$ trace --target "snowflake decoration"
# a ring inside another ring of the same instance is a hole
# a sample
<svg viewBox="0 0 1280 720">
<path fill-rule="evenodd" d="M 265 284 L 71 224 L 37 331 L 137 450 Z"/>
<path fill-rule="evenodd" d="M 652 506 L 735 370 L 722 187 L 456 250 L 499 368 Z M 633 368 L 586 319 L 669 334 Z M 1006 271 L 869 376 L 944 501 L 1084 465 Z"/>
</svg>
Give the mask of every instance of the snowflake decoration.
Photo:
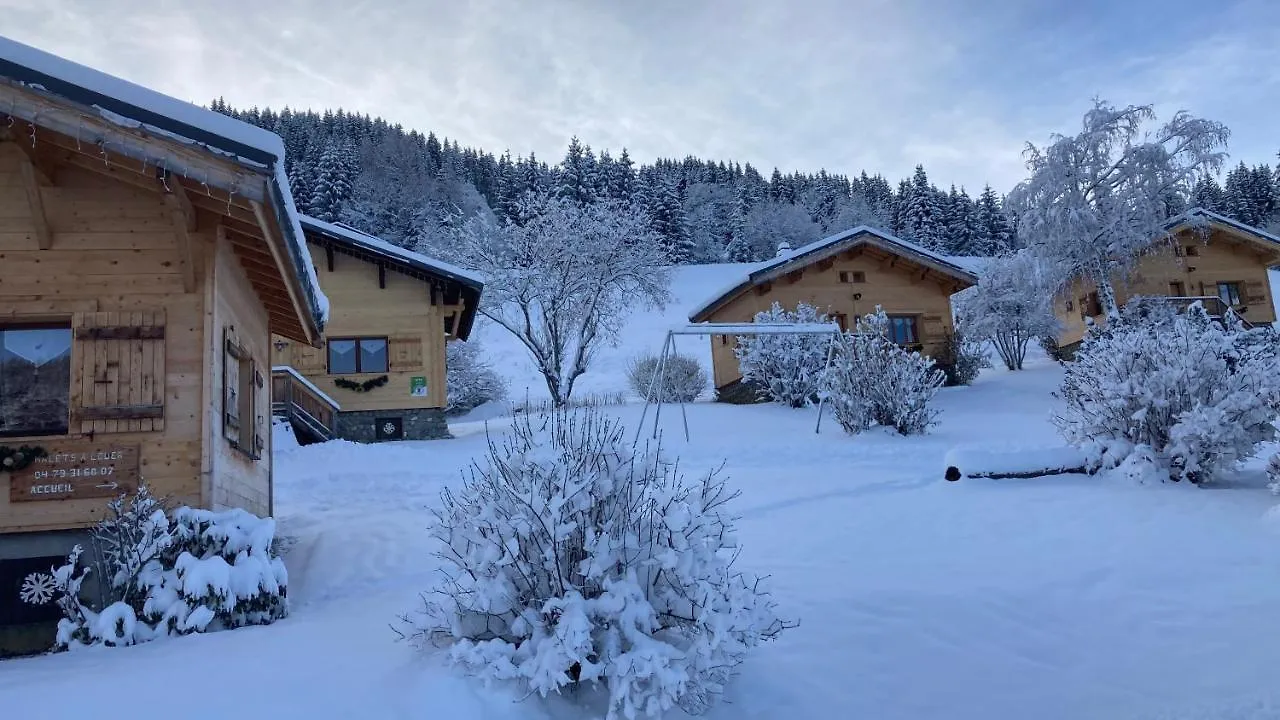
<svg viewBox="0 0 1280 720">
<path fill-rule="evenodd" d="M 383 432 L 387 435 L 391 435 L 395 433 L 396 427 L 393 423 L 388 422 L 383 424 Z"/>
<path fill-rule="evenodd" d="M 37 572 L 29 575 L 25 578 L 20 591 L 20 597 L 24 602 L 34 605 L 43 605 L 51 601 L 57 589 L 55 578 L 50 573 Z"/>
</svg>

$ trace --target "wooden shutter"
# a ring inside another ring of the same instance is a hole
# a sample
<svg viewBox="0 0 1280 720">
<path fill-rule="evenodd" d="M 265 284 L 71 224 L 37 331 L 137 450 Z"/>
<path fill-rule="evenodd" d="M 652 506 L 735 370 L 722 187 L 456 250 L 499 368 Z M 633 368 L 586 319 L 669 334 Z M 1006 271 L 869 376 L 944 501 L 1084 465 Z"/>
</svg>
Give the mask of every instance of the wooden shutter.
<svg viewBox="0 0 1280 720">
<path fill-rule="evenodd" d="M 315 348 L 302 343 L 292 343 L 289 364 L 302 375 L 322 375 L 327 374 L 327 346 L 322 349 Z"/>
<path fill-rule="evenodd" d="M 1244 301 L 1250 304 L 1257 303 L 1265 303 L 1267 298 L 1263 283 L 1258 281 L 1250 281 L 1245 283 L 1245 296 Z"/>
<path fill-rule="evenodd" d="M 239 442 L 242 422 L 240 415 L 241 399 L 240 360 L 242 353 L 234 330 L 229 327 L 224 330 L 222 361 L 223 365 L 223 385 L 222 389 L 223 403 L 223 433 L 225 438 L 233 442 Z"/>
<path fill-rule="evenodd" d="M 165 376 L 165 312 L 161 310 L 127 312 L 95 312 L 75 313 L 72 321 L 79 372 L 73 372 L 71 404 L 73 429 L 78 428 L 80 433 L 155 432 L 164 430 Z"/>
<path fill-rule="evenodd" d="M 920 319 L 916 341 L 922 344 L 941 341 L 945 334 L 945 330 L 942 317 L 941 315 L 924 315 Z"/>
<path fill-rule="evenodd" d="M 421 337 L 409 336 L 405 337 L 392 337 L 388 339 L 389 372 L 402 372 L 419 371 L 424 369 L 423 350 L 423 342 Z"/>
</svg>

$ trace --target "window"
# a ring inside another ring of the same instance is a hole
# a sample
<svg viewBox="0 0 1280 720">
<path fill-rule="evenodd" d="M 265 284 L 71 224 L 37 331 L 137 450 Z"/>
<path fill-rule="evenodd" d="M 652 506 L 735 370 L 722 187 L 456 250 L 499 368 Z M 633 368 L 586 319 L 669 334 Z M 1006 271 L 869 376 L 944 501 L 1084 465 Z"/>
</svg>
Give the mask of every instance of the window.
<svg viewBox="0 0 1280 720">
<path fill-rule="evenodd" d="M 865 273 L 861 271 L 841 271 L 839 274 L 841 283 L 865 283 Z"/>
<path fill-rule="evenodd" d="M 844 313 L 832 313 L 831 316 L 836 322 L 841 330 L 842 331 L 848 331 L 848 316 Z"/>
<path fill-rule="evenodd" d="M 0 435 L 12 436 L 64 434 L 68 433 L 72 333 L 69 325 L 37 325 L 0 327 Z"/>
<path fill-rule="evenodd" d="M 1174 281 L 1169 283 L 1170 297 L 1186 297 L 1186 291 L 1184 283 L 1180 281 Z"/>
<path fill-rule="evenodd" d="M 1186 256 L 1191 257 L 1199 256 L 1199 250 L 1198 246 L 1192 245 L 1185 246 L 1184 252 Z"/>
<path fill-rule="evenodd" d="M 1184 246 L 1180 245 L 1174 245 L 1174 252 L 1176 257 L 1183 257 L 1185 254 Z"/>
<path fill-rule="evenodd" d="M 1219 282 L 1217 285 L 1217 293 L 1222 302 L 1233 307 L 1241 304 L 1241 300 L 1239 283 L 1233 282 Z"/>
<path fill-rule="evenodd" d="M 893 315 L 888 316 L 889 324 L 889 337 L 895 343 L 901 345 L 910 345 L 918 343 L 917 320 L 916 316 L 898 316 Z"/>
<path fill-rule="evenodd" d="M 386 337 L 380 338 L 359 338 L 329 339 L 328 344 L 328 373 L 333 374 L 381 373 L 388 371 L 388 343 Z"/>
<path fill-rule="evenodd" d="M 1067 299 L 1065 303 L 1065 307 L 1066 311 L 1070 311 L 1074 310 L 1074 305 L 1073 300 Z"/>
</svg>

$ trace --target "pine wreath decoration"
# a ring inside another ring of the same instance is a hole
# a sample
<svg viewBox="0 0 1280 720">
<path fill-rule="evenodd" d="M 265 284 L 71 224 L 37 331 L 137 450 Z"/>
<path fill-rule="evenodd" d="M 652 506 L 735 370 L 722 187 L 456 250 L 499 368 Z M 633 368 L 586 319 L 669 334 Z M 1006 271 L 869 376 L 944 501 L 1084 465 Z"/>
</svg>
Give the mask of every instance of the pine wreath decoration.
<svg viewBox="0 0 1280 720">
<path fill-rule="evenodd" d="M 381 376 L 360 382 L 353 381 L 343 378 L 335 378 L 334 382 L 337 387 L 357 392 L 368 392 L 373 389 L 385 385 L 389 379 L 387 375 L 381 375 Z"/>
<path fill-rule="evenodd" d="M 42 446 L 32 446 L 24 444 L 16 448 L 8 446 L 0 446 L 0 472 L 10 472 L 23 470 L 31 464 L 35 459 L 47 456 L 47 452 Z"/>
</svg>

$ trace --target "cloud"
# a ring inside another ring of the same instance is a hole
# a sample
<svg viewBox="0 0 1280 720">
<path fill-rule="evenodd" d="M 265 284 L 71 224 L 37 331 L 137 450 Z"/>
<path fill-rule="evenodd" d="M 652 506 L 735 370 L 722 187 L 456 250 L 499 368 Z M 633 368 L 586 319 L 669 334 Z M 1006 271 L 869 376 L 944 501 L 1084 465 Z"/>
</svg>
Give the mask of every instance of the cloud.
<svg viewBox="0 0 1280 720">
<path fill-rule="evenodd" d="M 894 182 L 923 162 L 935 183 L 964 185 L 974 193 L 986 182 L 1005 191 L 1024 174 L 1020 151 L 1027 140 L 1043 143 L 1051 132 L 1072 130 L 1095 93 L 1116 103 L 1155 102 L 1165 116 L 1175 105 L 1229 123 L 1235 132 L 1233 152 L 1251 162 L 1266 161 L 1277 150 L 1266 121 L 1280 94 L 1268 71 L 1276 66 L 1280 13 L 1264 0 L 1242 0 L 1215 5 L 1126 3 L 1120 8 L 1044 0 L 964 6 L 913 0 L 813 0 L 800 5 L 768 2 L 651 0 L 645 3 L 602 3 L 580 0 L 391 3 L 287 0 L 190 3 L 164 0 L 139 6 L 119 0 L 50 0 L 39 5 L 0 0 L 13 38 L 201 104 L 221 95 L 235 106 L 346 108 L 485 148 L 558 160 L 571 135 L 616 154 L 624 146 L 639 160 L 690 155 L 752 163 L 764 173 L 779 169 L 881 172 Z"/>
</svg>

